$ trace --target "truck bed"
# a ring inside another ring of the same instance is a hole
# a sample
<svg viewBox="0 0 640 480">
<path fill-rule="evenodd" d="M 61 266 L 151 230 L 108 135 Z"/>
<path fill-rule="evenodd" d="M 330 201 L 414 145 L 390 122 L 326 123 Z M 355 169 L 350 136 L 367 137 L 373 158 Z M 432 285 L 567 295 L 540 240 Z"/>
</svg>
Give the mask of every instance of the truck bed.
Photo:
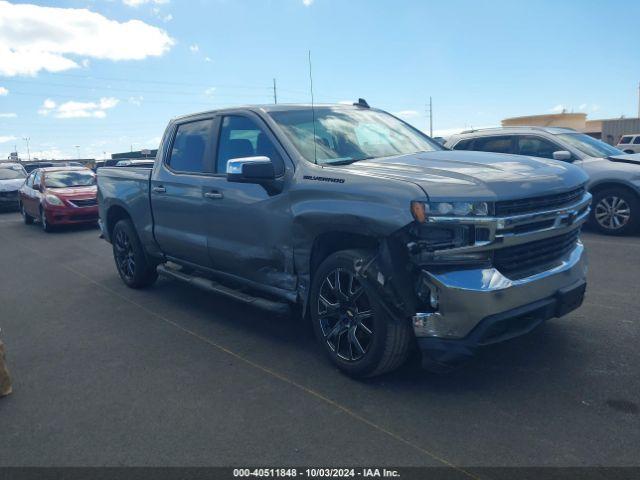
<svg viewBox="0 0 640 480">
<path fill-rule="evenodd" d="M 150 197 L 150 178 L 152 169 L 144 167 L 103 167 L 98 169 L 97 178 L 100 217 L 104 223 L 106 213 L 112 206 L 120 205 L 128 212 L 140 236 L 141 242 L 145 245 L 153 245 L 153 224 Z"/>
</svg>

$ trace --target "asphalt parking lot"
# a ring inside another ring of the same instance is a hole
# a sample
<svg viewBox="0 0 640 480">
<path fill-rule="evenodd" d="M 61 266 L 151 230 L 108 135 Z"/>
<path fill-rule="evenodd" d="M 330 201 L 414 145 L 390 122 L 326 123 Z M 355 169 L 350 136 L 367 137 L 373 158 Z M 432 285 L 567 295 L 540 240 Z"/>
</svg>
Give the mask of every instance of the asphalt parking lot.
<svg viewBox="0 0 640 480">
<path fill-rule="evenodd" d="M 587 232 L 584 236 L 590 259 L 588 296 L 581 309 L 518 340 L 482 351 L 474 362 L 444 377 L 423 372 L 414 362 L 391 374 L 361 383 L 340 375 L 321 355 L 308 328 L 295 318 L 280 318 L 165 279 L 143 292 L 126 289 L 115 272 L 109 244 L 99 239 L 97 229 L 78 228 L 46 234 L 35 225 L 26 227 L 17 213 L 0 213 L 0 323 L 14 380 L 14 394 L 0 401 L 0 466 L 56 466 L 365 465 L 478 467 L 486 466 L 640 466 L 640 237 L 610 238 Z"/>
</svg>

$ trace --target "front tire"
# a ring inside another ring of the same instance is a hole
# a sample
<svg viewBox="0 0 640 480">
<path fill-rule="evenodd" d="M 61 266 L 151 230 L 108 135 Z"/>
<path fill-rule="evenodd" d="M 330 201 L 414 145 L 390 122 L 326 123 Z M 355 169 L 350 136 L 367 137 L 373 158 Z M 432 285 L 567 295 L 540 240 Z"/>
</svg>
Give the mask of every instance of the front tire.
<svg viewBox="0 0 640 480">
<path fill-rule="evenodd" d="M 23 204 L 21 202 L 20 204 L 20 209 L 23 219 L 23 220 L 26 225 L 30 225 L 34 223 L 34 218 L 26 212 L 26 211 Z"/>
<path fill-rule="evenodd" d="M 155 263 L 150 263 L 146 256 L 134 227 L 131 221 L 126 218 L 117 222 L 112 233 L 112 245 L 114 258 L 118 272 L 121 278 L 126 285 L 131 288 L 138 289 L 147 287 L 153 284 L 156 280 L 158 276 Z"/>
<path fill-rule="evenodd" d="M 330 255 L 320 266 L 314 275 L 310 295 L 310 311 L 315 335 L 322 348 L 334 364 L 343 372 L 354 377 L 372 377 L 398 368 L 406 359 L 410 349 L 411 333 L 408 322 L 391 318 L 379 302 L 377 293 L 358 277 L 355 266 L 371 258 L 372 252 L 364 250 L 345 250 Z"/>
<path fill-rule="evenodd" d="M 49 222 L 47 221 L 46 214 L 43 208 L 40 208 L 40 223 L 43 231 L 47 233 L 51 233 L 53 230 L 53 228 Z"/>
<path fill-rule="evenodd" d="M 593 199 L 591 215 L 591 223 L 599 232 L 610 235 L 624 235 L 637 230 L 640 223 L 640 200 L 632 193 L 624 189 L 616 188 L 610 188 L 596 193 Z"/>
</svg>

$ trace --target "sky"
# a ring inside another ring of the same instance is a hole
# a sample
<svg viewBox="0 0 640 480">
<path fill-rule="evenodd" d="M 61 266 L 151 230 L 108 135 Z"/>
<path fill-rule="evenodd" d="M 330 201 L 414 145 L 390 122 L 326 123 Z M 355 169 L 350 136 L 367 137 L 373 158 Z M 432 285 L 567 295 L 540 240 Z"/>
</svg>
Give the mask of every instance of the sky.
<svg viewBox="0 0 640 480">
<path fill-rule="evenodd" d="M 276 78 L 278 103 L 310 102 L 308 54 L 311 50 L 315 102 L 320 103 L 351 102 L 362 96 L 373 106 L 392 112 L 425 131 L 430 130 L 426 104 L 433 98 L 433 135 L 447 135 L 465 128 L 495 126 L 505 117 L 566 111 L 586 112 L 590 119 L 637 115 L 640 76 L 639 33 L 640 1 L 598 1 L 356 0 L 65 0 L 24 3 L 0 0 L 0 160 L 17 148 L 22 159 L 27 157 L 27 137 L 32 158 L 103 158 L 115 152 L 156 148 L 168 120 L 177 115 L 240 104 L 273 102 L 273 79 Z"/>
</svg>

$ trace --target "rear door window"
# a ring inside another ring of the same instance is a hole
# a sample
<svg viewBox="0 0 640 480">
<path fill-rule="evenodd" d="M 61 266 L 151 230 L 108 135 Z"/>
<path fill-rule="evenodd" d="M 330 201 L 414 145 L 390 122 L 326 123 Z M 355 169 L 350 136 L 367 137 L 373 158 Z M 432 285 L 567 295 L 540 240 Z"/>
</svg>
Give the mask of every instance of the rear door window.
<svg viewBox="0 0 640 480">
<path fill-rule="evenodd" d="M 518 136 L 517 140 L 516 153 L 522 155 L 553 159 L 553 153 L 563 149 L 557 145 L 543 138 L 535 136 Z"/>
<path fill-rule="evenodd" d="M 640 136 L 636 136 L 633 142 L 633 144 L 640 144 Z"/>
<path fill-rule="evenodd" d="M 172 170 L 183 173 L 206 173 L 210 168 L 207 167 L 207 155 L 209 151 L 213 121 L 212 119 L 207 119 L 181 124 L 178 126 L 173 143 L 171 152 L 167 163 Z"/>
<path fill-rule="evenodd" d="M 455 150 L 472 150 L 471 146 L 474 139 L 465 139 L 460 141 L 452 148 Z"/>
<path fill-rule="evenodd" d="M 512 153 L 512 144 L 513 136 L 492 136 L 490 137 L 480 137 L 475 139 L 473 146 L 473 150 L 478 151 L 501 153 Z"/>
</svg>

